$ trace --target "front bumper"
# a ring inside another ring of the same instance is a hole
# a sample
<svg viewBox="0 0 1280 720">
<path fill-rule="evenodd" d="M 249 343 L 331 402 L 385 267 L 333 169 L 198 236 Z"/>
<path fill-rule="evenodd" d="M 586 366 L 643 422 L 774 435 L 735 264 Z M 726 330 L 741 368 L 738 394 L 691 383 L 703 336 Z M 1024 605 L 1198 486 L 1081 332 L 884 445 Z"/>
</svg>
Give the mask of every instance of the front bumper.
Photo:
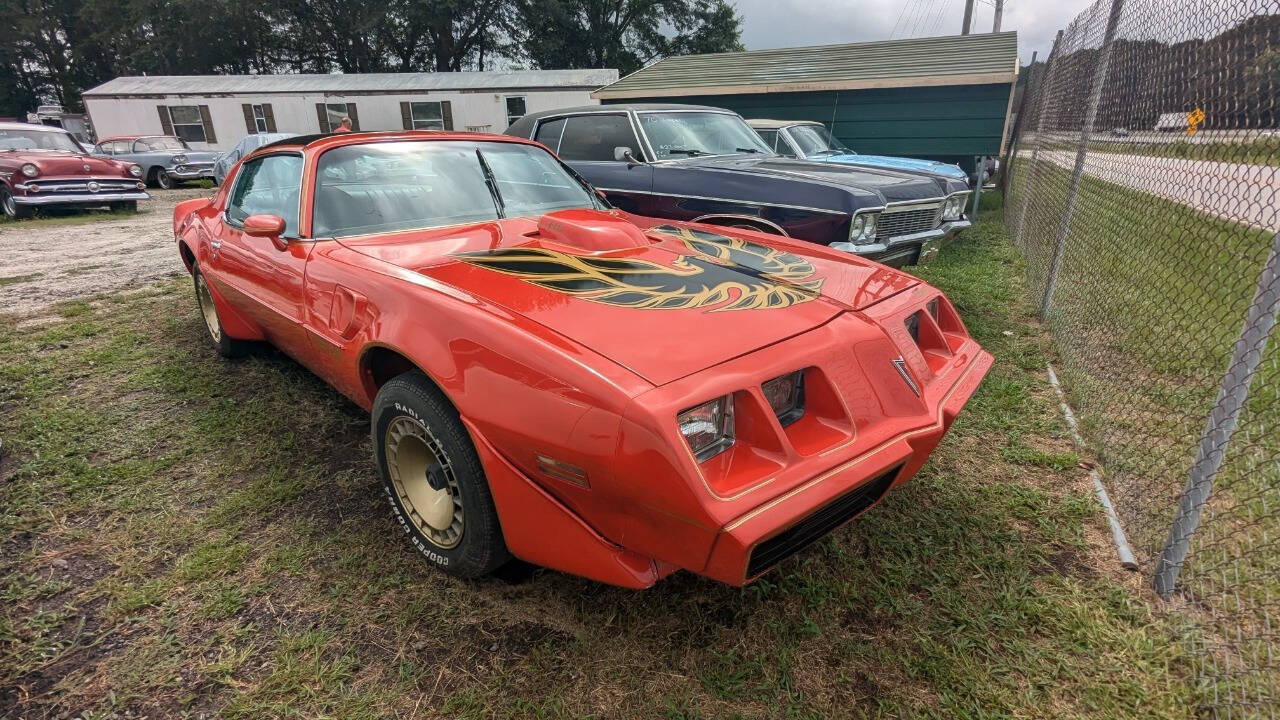
<svg viewBox="0 0 1280 720">
<path fill-rule="evenodd" d="M 20 196 L 13 196 L 13 201 L 19 205 L 26 205 L 39 206 L 64 204 L 73 205 L 100 205 L 115 202 L 146 200 L 150 199 L 149 193 L 141 191 L 128 191 L 126 192 L 110 192 L 56 193 Z"/>
<path fill-rule="evenodd" d="M 852 253 L 897 268 L 926 262 L 936 255 L 937 251 L 948 244 L 961 232 L 971 227 L 972 223 L 967 220 L 943 222 L 939 227 L 927 231 L 890 238 L 887 242 L 856 245 L 849 242 L 837 242 L 829 245 L 834 249 Z"/>
<path fill-rule="evenodd" d="M 194 180 L 204 178 L 214 178 L 214 172 L 212 164 L 205 165 L 201 164 L 198 165 L 182 165 L 166 170 L 166 172 L 171 178 L 182 180 Z"/>
<path fill-rule="evenodd" d="M 777 564 L 830 534 L 876 504 L 891 489 L 907 482 L 922 466 L 988 371 L 993 361 L 992 355 L 979 351 L 954 384 L 937 397 L 937 417 L 932 424 L 905 432 L 880 444 L 868 451 L 849 458 L 778 497 L 746 512 L 723 526 L 715 542 L 706 566 L 700 574 L 733 585 L 746 584 L 766 573 Z"/>
</svg>

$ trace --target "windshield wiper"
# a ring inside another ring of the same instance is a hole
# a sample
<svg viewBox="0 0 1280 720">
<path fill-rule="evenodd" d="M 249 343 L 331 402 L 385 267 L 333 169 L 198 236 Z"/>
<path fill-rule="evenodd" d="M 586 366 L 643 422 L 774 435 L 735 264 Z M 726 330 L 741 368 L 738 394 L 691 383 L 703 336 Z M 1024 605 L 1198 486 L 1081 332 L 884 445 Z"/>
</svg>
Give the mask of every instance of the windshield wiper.
<svg viewBox="0 0 1280 720">
<path fill-rule="evenodd" d="M 484 177 L 494 203 L 497 214 L 499 218 L 505 218 L 505 205 L 502 198 L 494 175 L 481 150 L 477 147 L 476 154 L 479 162 L 481 166 Z"/>
<path fill-rule="evenodd" d="M 676 148 L 666 150 L 667 154 L 671 155 L 678 154 L 682 154 L 690 156 L 696 156 L 710 154 L 702 150 L 690 149 Z"/>
<path fill-rule="evenodd" d="M 757 154 L 762 152 L 761 150 L 753 148 L 745 148 L 739 147 L 734 149 L 735 151 L 744 153 Z"/>
</svg>

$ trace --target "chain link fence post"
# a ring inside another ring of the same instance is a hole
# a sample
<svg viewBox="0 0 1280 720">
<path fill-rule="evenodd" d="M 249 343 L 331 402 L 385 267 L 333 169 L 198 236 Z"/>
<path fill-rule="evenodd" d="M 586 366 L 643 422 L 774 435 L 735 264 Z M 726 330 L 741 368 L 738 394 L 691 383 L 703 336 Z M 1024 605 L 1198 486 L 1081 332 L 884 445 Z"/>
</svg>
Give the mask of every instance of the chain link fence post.
<svg viewBox="0 0 1280 720">
<path fill-rule="evenodd" d="M 1037 160 L 1043 141 L 1042 137 L 1051 80 L 1063 35 L 1063 30 L 1058 30 L 1053 47 L 1047 59 L 1035 104 L 1037 116 L 1034 141 L 1022 198 L 1019 206 L 1018 217 L 1013 235 L 1014 242 L 1020 246 L 1024 244 L 1023 240 L 1028 210 L 1031 200 L 1036 176 Z"/>
<path fill-rule="evenodd" d="M 1271 253 L 1262 271 L 1253 301 L 1248 309 L 1244 325 L 1234 347 L 1229 367 L 1223 378 L 1216 402 L 1209 416 L 1173 522 L 1154 576 L 1155 589 L 1166 600 L 1173 592 L 1182 566 L 1186 559 L 1192 539 L 1198 527 L 1202 511 L 1212 492 L 1215 477 L 1222 466 L 1228 447 L 1248 398 L 1252 381 L 1261 363 L 1270 336 L 1276 324 L 1277 311 L 1280 304 L 1280 236 L 1278 232 L 1273 238 Z"/>
<path fill-rule="evenodd" d="M 1090 88 L 1089 104 L 1083 123 L 1073 171 L 1063 216 L 1060 223 L 1040 309 L 1040 318 L 1046 320 L 1050 309 L 1067 236 L 1069 232 L 1079 191 L 1080 180 L 1083 173 L 1093 126 L 1096 120 L 1110 61 L 1116 30 L 1123 10 L 1124 0 L 1112 0 L 1099 58 Z"/>
</svg>

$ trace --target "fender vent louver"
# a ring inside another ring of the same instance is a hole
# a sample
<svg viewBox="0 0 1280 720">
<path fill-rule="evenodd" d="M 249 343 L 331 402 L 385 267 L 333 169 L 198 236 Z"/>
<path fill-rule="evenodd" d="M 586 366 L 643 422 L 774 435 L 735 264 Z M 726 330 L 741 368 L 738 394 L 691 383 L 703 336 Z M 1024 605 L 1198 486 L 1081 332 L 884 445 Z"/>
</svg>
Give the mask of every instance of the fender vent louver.
<svg viewBox="0 0 1280 720">
<path fill-rule="evenodd" d="M 783 560 L 806 548 L 878 501 L 888 489 L 901 466 L 893 468 L 826 504 L 798 523 L 779 534 L 760 543 L 753 549 L 748 565 L 746 577 L 750 578 L 762 573 Z"/>
</svg>

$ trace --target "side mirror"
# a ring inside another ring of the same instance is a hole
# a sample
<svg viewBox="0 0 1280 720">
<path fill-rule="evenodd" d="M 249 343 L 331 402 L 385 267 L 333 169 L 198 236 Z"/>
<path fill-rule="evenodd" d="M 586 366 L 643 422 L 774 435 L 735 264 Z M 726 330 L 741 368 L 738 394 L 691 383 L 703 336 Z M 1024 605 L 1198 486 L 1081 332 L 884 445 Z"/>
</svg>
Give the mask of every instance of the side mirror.
<svg viewBox="0 0 1280 720">
<path fill-rule="evenodd" d="M 618 146 L 614 148 L 614 155 L 615 161 L 623 162 L 624 161 L 630 164 L 638 164 L 641 162 L 636 159 L 632 152 L 631 148 L 624 146 Z"/>
<path fill-rule="evenodd" d="M 243 223 L 243 231 L 247 236 L 267 238 L 279 249 L 284 250 L 287 246 L 287 242 L 281 238 L 286 226 L 284 219 L 276 215 L 268 214 L 255 214 L 247 217 Z"/>
</svg>

